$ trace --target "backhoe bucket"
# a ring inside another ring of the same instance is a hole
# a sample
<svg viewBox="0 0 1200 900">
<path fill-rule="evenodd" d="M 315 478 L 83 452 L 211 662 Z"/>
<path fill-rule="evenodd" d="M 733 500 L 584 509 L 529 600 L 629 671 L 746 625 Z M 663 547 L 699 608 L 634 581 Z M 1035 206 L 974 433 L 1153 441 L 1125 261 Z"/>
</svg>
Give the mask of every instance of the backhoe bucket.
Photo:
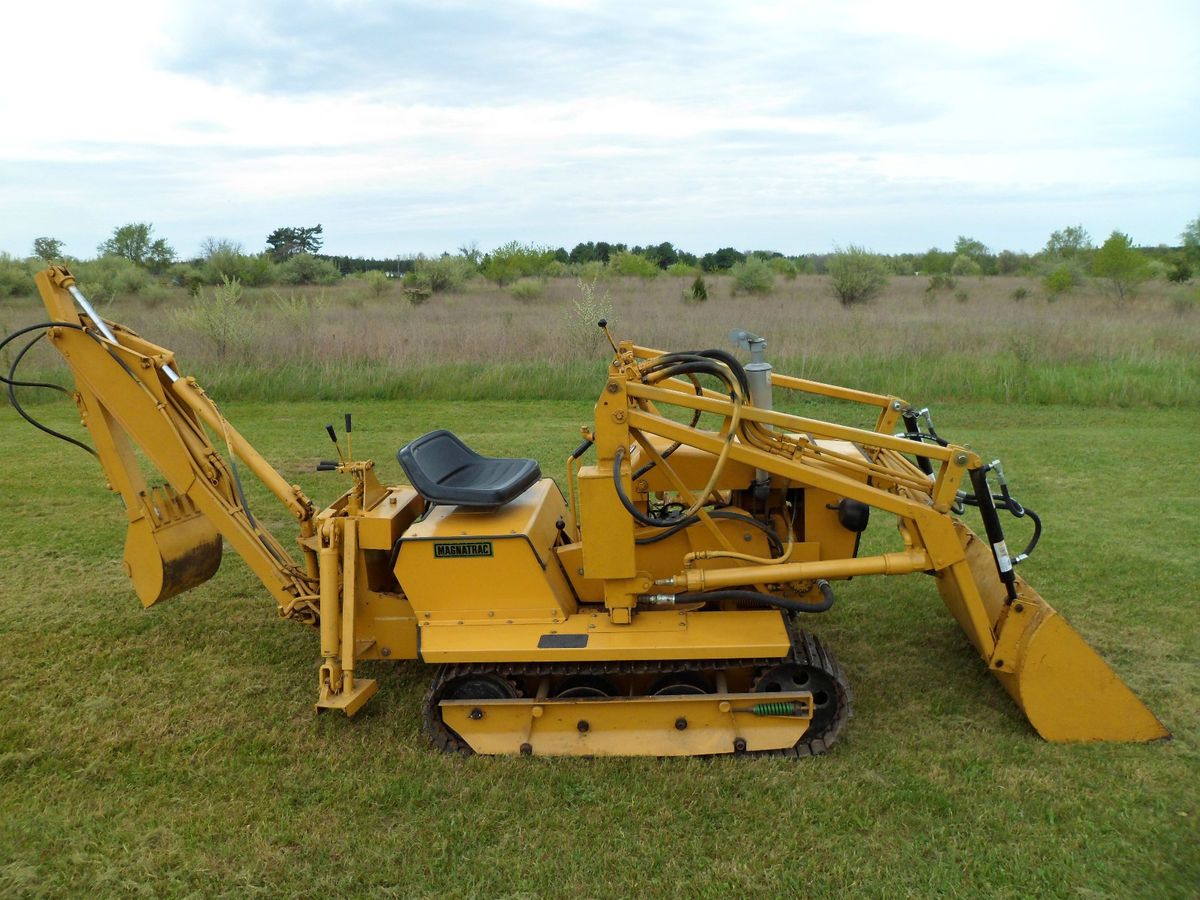
<svg viewBox="0 0 1200 900">
<path fill-rule="evenodd" d="M 211 578 L 219 568 L 222 554 L 222 541 L 217 531 L 185 495 L 179 495 L 168 488 L 156 488 L 142 495 L 145 514 L 129 523 L 124 554 L 125 569 L 144 608 L 199 585 Z"/>
<path fill-rule="evenodd" d="M 996 644 L 990 655 L 983 653 L 992 671 L 1044 740 L 1068 742 L 1114 741 L 1143 742 L 1170 737 L 1170 733 L 1133 692 L 1055 609 L 1021 578 L 1016 577 L 1018 599 L 1009 604 L 990 548 L 963 524 L 955 522 L 973 579 L 987 612 Z M 961 587 L 949 571 L 938 578 L 940 591 L 950 610 L 961 623 L 965 622 L 966 604 Z"/>
</svg>

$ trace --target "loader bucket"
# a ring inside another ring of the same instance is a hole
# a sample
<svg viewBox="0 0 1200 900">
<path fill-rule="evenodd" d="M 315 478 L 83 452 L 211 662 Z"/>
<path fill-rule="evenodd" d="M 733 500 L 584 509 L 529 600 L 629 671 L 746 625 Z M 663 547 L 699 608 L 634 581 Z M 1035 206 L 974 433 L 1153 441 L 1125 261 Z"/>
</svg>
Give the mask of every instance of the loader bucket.
<svg viewBox="0 0 1200 900">
<path fill-rule="evenodd" d="M 222 551 L 221 537 L 212 525 L 191 503 L 186 496 L 176 495 L 168 489 L 154 489 L 147 495 L 147 514 L 129 523 L 124 554 L 125 569 L 143 606 L 147 607 L 197 586 L 210 579 L 220 566 Z"/>
<path fill-rule="evenodd" d="M 989 667 L 1038 733 L 1046 740 L 1065 742 L 1119 741 L 1124 742 L 1146 742 L 1171 736 L 1164 726 L 1073 627 L 1018 575 L 1017 580 L 1018 599 L 1009 605 L 989 547 L 959 521 L 954 524 L 962 540 L 971 576 L 987 614 L 996 643 L 989 657 L 985 654 Z M 949 608 L 961 624 L 968 599 L 954 577 L 939 577 L 939 588 Z"/>
</svg>

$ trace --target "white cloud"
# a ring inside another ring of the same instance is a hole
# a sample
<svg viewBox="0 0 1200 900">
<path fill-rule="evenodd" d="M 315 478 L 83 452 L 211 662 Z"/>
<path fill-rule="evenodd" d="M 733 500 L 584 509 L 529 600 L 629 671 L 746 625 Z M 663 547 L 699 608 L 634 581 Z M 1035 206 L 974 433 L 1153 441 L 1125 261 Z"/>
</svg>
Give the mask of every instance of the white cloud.
<svg viewBox="0 0 1200 900">
<path fill-rule="evenodd" d="M 994 246 L 1036 247 L 1050 228 L 1082 219 L 1098 233 L 1120 225 L 1148 242 L 1171 240 L 1200 206 L 1199 64 L 1190 40 L 1198 16 L 1189 4 L 1143 4 L 1136 16 L 1119 4 L 909 5 L 870 1 L 835 7 L 794 4 L 627 7 L 546 0 L 515 8 L 360 4 L 265 6 L 238 4 L 57 4 L 53 23 L 27 6 L 7 12 L 10 52 L 0 58 L 0 208 L 0 246 L 22 252 L 37 233 L 58 233 L 82 254 L 122 220 L 152 219 L 187 253 L 206 234 L 227 234 L 255 247 L 269 229 L 302 215 L 325 223 L 331 251 L 386 254 L 399 245 L 434 251 L 473 236 L 482 240 L 669 239 L 703 249 L 725 244 L 822 251 L 834 237 L 826 219 L 891 250 L 950 243 L 957 233 L 977 233 Z M 1024 197 L 1030 216 L 997 215 Z"/>
</svg>

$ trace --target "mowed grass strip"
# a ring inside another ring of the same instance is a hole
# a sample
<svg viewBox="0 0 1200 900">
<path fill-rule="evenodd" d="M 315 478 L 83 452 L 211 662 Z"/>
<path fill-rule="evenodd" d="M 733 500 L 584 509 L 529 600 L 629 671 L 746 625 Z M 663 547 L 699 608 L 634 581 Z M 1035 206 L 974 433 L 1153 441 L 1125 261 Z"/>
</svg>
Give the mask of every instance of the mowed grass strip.
<svg viewBox="0 0 1200 900">
<path fill-rule="evenodd" d="M 0 490 L 6 514 L 0 561 L 0 893 L 18 896 L 100 894 L 503 896 L 926 896 L 1194 896 L 1200 877 L 1197 828 L 1198 551 L 1200 528 L 1194 417 L 1190 412 L 975 405 L 936 410 L 942 435 L 1003 458 L 1016 495 L 1046 518 L 1047 536 L 1023 573 L 1113 665 L 1174 732 L 1174 741 L 1150 745 L 1054 745 L 1040 741 L 968 646 L 926 577 L 857 579 L 839 588 L 840 605 L 809 622 L 837 651 L 856 692 L 856 716 L 834 753 L 807 761 L 453 758 L 432 751 L 421 731 L 418 706 L 432 670 L 415 663 L 370 666 L 382 689 L 356 720 L 315 713 L 317 633 L 277 618 L 268 594 L 232 555 L 212 582 L 148 611 L 141 610 L 120 568 L 124 515 L 91 458 L 29 429 L 9 411 L 0 416 Z M 355 447 L 378 461 L 384 481 L 400 480 L 394 449 L 425 430 L 449 426 L 484 453 L 533 455 L 556 477 L 592 410 L 587 402 L 355 403 Z M 342 478 L 311 471 L 329 447 L 323 429 L 347 404 L 228 402 L 224 411 L 280 470 L 324 504 L 345 488 Z M 294 531 L 286 513 L 255 485 L 249 495 L 255 512 L 289 545 Z M 887 516 L 875 516 L 863 551 L 893 546 L 896 537 Z M 78 433 L 70 407 L 47 403 L 36 410 L 50 424 Z"/>
</svg>

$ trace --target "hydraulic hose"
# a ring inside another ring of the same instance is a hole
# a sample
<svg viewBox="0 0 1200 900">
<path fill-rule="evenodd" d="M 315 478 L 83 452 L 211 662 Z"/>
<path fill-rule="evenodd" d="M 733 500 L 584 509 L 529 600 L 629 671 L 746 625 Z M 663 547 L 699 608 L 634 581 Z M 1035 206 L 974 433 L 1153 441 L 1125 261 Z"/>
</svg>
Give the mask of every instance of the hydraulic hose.
<svg viewBox="0 0 1200 900">
<path fill-rule="evenodd" d="M 1022 552 L 1013 558 L 1014 565 L 1024 561 L 1034 552 L 1042 535 L 1043 527 L 1041 518 L 1035 511 L 1018 503 L 1014 498 L 1005 496 L 1001 494 L 991 494 L 992 500 L 996 510 L 1002 509 L 1006 510 L 1016 518 L 1028 517 L 1032 520 L 1034 527 L 1033 533 L 1028 543 Z M 973 494 L 966 494 L 959 497 L 962 504 L 975 507 L 980 506 L 978 497 Z"/>
<path fill-rule="evenodd" d="M 632 480 L 637 481 L 656 466 L 658 461 L 651 459 L 632 474 Z M 681 446 L 681 442 L 675 440 L 661 455 L 664 461 L 670 457 Z M 697 396 L 703 396 L 703 388 L 693 373 L 687 373 L 689 379 L 692 383 Z M 694 411 L 688 427 L 695 429 L 703 413 L 698 409 Z"/>
<path fill-rule="evenodd" d="M 828 581 L 822 579 L 816 583 L 824 599 L 820 603 L 810 604 L 779 597 L 773 595 L 751 590 L 725 589 L 703 592 L 676 594 L 674 598 L 676 604 L 727 600 L 777 608 L 796 613 L 818 613 L 828 611 L 836 601 L 836 597 Z"/>
<path fill-rule="evenodd" d="M 737 521 L 762 531 L 778 557 L 783 555 L 783 546 L 777 534 L 766 524 L 749 516 L 725 510 L 712 510 L 707 513 L 710 518 L 732 520 Z M 699 516 L 692 516 L 687 520 L 679 522 L 667 528 L 662 532 L 636 539 L 638 545 L 652 544 L 667 539 L 685 528 L 695 524 L 699 521 Z"/>
<path fill-rule="evenodd" d="M 28 326 L 11 333 L 0 341 L 0 350 L 22 335 L 37 330 L 42 330 L 18 352 L 9 368 L 7 377 L 0 376 L 0 380 L 5 383 L 10 404 L 21 417 L 40 431 L 78 447 L 93 456 L 97 456 L 96 451 L 92 448 L 80 441 L 46 426 L 37 420 L 22 407 L 14 390 L 17 386 L 51 388 L 60 391 L 70 396 L 71 392 L 60 386 L 42 382 L 25 382 L 15 379 L 16 371 L 24 356 L 44 335 L 46 329 L 54 327 L 72 328 L 90 334 L 86 328 L 75 323 L 49 321 Z"/>
</svg>

